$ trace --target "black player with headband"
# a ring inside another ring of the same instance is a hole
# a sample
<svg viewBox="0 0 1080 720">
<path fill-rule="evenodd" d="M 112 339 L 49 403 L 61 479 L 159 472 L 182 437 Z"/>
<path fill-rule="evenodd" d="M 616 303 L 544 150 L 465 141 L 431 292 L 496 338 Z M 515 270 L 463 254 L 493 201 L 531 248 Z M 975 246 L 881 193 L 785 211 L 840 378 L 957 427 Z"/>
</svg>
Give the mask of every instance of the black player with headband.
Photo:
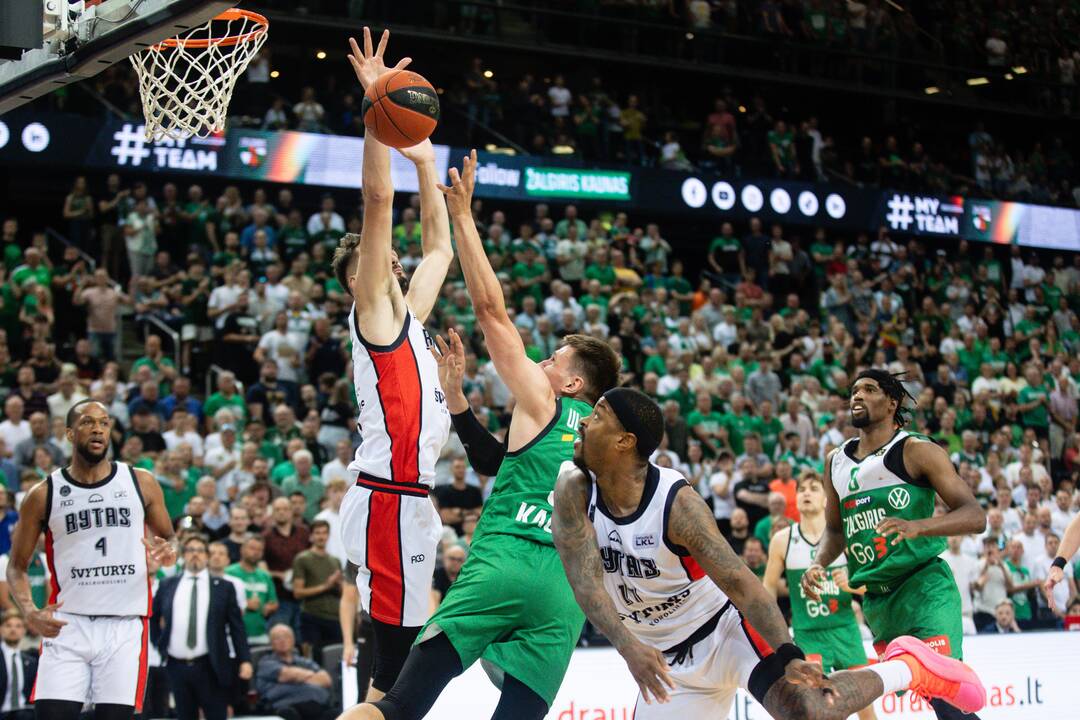
<svg viewBox="0 0 1080 720">
<path fill-rule="evenodd" d="M 636 719 L 725 717 L 738 687 L 746 688 L 774 718 L 845 719 L 886 692 L 882 676 L 873 670 L 839 671 L 826 677 L 793 643 L 775 600 L 720 535 L 709 507 L 677 471 L 657 467 L 647 461 L 663 435 L 663 417 L 657 404 L 637 390 L 620 388 L 606 392 L 590 417 L 584 419 L 573 463 L 564 464 L 555 492 L 554 538 L 575 596 L 591 622 L 604 633 L 623 656 L 640 689 Z M 937 673 L 941 664 L 963 665 L 952 659 L 934 659 L 935 669 L 924 669 L 922 659 L 905 652 L 892 654 L 883 666 L 914 666 L 914 673 Z"/>
</svg>

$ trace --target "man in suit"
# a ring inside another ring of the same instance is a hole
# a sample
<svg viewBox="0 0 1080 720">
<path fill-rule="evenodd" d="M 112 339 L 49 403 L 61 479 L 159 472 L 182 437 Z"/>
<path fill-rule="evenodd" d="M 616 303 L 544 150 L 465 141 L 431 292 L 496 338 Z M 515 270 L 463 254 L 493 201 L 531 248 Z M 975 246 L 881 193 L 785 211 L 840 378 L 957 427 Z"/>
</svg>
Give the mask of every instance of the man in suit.
<svg viewBox="0 0 1080 720">
<path fill-rule="evenodd" d="M 1015 610 L 1011 600 L 1006 598 L 999 603 L 995 608 L 995 622 L 989 624 L 979 631 L 980 634 L 999 634 L 1020 633 L 1021 630 L 1016 621 L 1015 616 Z"/>
<path fill-rule="evenodd" d="M 208 570 L 208 543 L 203 536 L 190 535 L 183 542 L 184 573 L 162 580 L 154 601 L 151 629 L 152 640 L 166 659 L 166 666 L 179 720 L 198 720 L 200 708 L 208 720 L 225 720 L 231 688 L 237 677 L 248 681 L 253 675 L 248 645 L 236 593 L 231 583 L 220 577 L 212 577 Z M 230 640 L 235 656 L 230 658 Z"/>
<path fill-rule="evenodd" d="M 3 700 L 0 710 L 0 720 L 33 720 L 34 712 L 29 700 L 36 677 L 38 659 L 36 653 L 20 650 L 26 631 L 24 622 L 17 610 L 9 610 L 3 614 L 3 618 L 0 624 L 0 635 L 3 663 L 0 667 L 0 696 Z"/>
</svg>

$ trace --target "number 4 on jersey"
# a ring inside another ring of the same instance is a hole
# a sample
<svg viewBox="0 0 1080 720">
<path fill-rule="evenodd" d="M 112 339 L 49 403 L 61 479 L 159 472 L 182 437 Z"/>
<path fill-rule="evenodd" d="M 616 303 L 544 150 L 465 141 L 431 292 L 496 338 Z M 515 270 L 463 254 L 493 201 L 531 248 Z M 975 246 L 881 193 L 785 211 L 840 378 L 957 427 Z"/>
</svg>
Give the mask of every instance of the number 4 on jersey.
<svg viewBox="0 0 1080 720">
<path fill-rule="evenodd" d="M 103 557 L 107 555 L 107 551 L 106 538 L 102 537 L 95 543 L 94 547 L 101 552 Z"/>
</svg>

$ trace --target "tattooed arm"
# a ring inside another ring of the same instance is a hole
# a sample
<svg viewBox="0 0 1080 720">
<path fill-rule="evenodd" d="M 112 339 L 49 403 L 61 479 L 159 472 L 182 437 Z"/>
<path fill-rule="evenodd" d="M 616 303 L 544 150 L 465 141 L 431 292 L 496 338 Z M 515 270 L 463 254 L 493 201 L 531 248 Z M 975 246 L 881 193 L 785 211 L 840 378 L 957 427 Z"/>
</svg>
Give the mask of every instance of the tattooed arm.
<svg viewBox="0 0 1080 720">
<path fill-rule="evenodd" d="M 776 601 L 765 587 L 734 552 L 717 528 L 714 518 L 702 498 L 690 486 L 678 490 L 669 516 L 668 539 L 672 544 L 686 549 L 719 588 L 727 594 L 749 622 L 773 649 L 791 641 L 791 637 Z"/>
<path fill-rule="evenodd" d="M 641 643 L 623 625 L 614 602 L 603 586 L 603 566 L 594 528 L 587 514 L 590 481 L 580 469 L 570 463 L 565 463 L 556 484 L 552 525 L 553 540 L 578 603 L 591 623 L 603 633 L 624 658 L 646 702 L 651 702 L 650 693 L 662 703 L 668 698 L 663 684 L 673 687 L 668 675 L 668 666 L 660 652 Z"/>
</svg>

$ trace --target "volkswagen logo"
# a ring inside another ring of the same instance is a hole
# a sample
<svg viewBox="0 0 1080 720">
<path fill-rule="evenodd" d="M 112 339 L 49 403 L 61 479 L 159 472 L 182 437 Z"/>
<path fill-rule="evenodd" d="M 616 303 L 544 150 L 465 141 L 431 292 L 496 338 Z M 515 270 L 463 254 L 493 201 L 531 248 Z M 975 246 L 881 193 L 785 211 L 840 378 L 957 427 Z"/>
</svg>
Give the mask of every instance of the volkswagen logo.
<svg viewBox="0 0 1080 720">
<path fill-rule="evenodd" d="M 888 493 L 888 503 L 896 510 L 901 510 L 907 507 L 910 502 L 910 496 L 908 491 L 902 487 L 896 487 Z"/>
</svg>

